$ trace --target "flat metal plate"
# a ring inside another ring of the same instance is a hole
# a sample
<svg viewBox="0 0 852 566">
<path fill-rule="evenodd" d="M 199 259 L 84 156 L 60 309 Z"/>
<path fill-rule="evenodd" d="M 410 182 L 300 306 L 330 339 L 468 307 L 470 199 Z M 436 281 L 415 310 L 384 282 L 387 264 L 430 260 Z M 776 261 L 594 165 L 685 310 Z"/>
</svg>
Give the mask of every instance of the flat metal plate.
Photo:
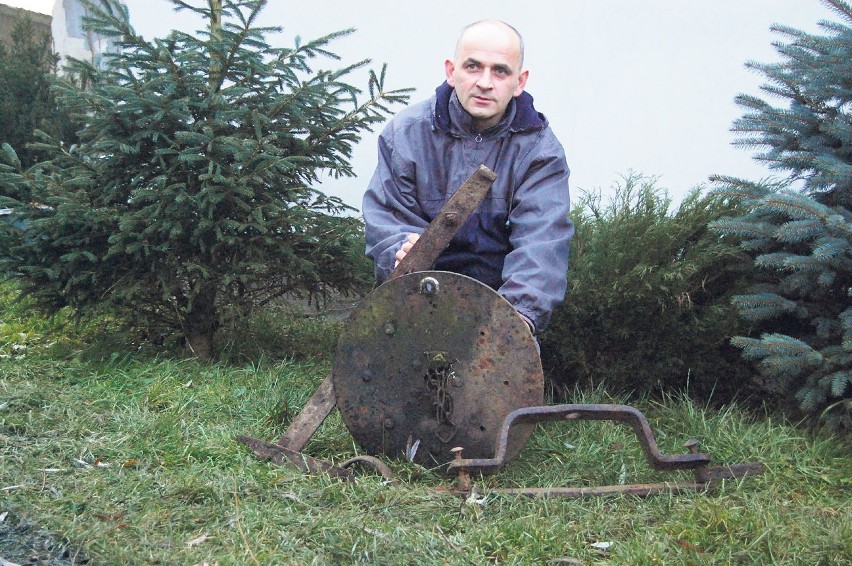
<svg viewBox="0 0 852 566">
<path fill-rule="evenodd" d="M 400 457 L 413 456 L 413 460 L 427 467 L 443 466 L 454 458 L 451 448 L 463 447 L 462 458 L 492 458 L 503 420 L 514 409 L 543 404 L 543 372 L 534 338 L 514 308 L 492 289 L 471 278 L 450 272 L 425 271 L 412 273 L 385 282 L 361 302 L 346 321 L 334 361 L 332 377 L 339 410 L 354 439 L 368 453 Z M 515 455 L 529 438 L 535 424 L 513 427 L 507 448 L 508 459 Z"/>
</svg>

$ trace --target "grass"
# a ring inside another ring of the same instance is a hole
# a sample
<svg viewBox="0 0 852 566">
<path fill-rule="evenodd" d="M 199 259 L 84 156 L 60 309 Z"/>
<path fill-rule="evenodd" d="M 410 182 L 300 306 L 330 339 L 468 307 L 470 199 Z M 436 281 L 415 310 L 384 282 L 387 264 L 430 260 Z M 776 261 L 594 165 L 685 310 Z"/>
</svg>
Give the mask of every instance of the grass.
<svg viewBox="0 0 852 566">
<path fill-rule="evenodd" d="M 763 476 L 727 482 L 713 493 L 641 499 L 629 496 L 568 500 L 486 495 L 484 501 L 466 501 L 435 492 L 449 481 L 435 472 L 409 464 L 393 463 L 401 482 L 394 486 L 366 473 L 349 485 L 323 476 L 311 477 L 258 461 L 233 438 L 242 432 L 273 441 L 285 426 L 273 418 L 287 404 L 293 414 L 329 369 L 323 362 L 280 362 L 233 368 L 200 365 L 190 361 L 157 360 L 102 363 L 7 358 L 0 361 L 0 485 L 3 509 L 32 520 L 62 536 L 98 564 L 248 564 L 365 563 L 480 564 L 485 563 L 718 564 L 852 564 L 849 443 L 833 438 L 809 438 L 792 426 L 768 419 L 752 420 L 735 408 L 711 410 L 684 398 L 638 402 L 658 433 L 662 451 L 676 454 L 685 439 L 698 435 L 705 451 L 726 464 L 760 459 L 769 468 Z M 552 423 L 543 425 L 522 452 L 504 471 L 480 481 L 485 494 L 489 487 L 616 484 L 624 474 L 629 483 L 673 478 L 649 471 L 628 428 L 608 423 Z M 306 447 L 307 453 L 339 462 L 358 452 L 338 417 L 332 417 Z M 577 395 L 576 402 L 611 402 L 601 390 Z M 604 542 L 613 543 L 605 552 L 592 545 Z"/>
<path fill-rule="evenodd" d="M 716 463 L 764 462 L 765 475 L 723 483 L 710 493 L 650 497 L 615 496 L 572 500 L 508 496 L 489 493 L 490 488 L 598 485 L 687 479 L 649 470 L 628 427 L 602 422 L 546 423 L 539 428 L 518 457 L 503 470 L 479 481 L 480 498 L 462 499 L 438 493 L 450 480 L 433 470 L 398 461 L 391 462 L 399 481 L 394 485 L 364 471 L 350 484 L 260 462 L 233 438 L 239 433 L 274 441 L 329 370 L 327 361 L 307 355 L 297 360 L 228 366 L 142 356 L 92 357 L 83 344 L 98 328 L 84 327 L 70 333 L 67 319 L 45 322 L 9 307 L 0 321 L 0 559 L 24 562 L 28 557 L 15 551 L 3 533 L 33 522 L 73 550 L 59 565 L 84 557 L 94 564 L 561 564 L 852 564 L 852 511 L 850 507 L 852 463 L 849 439 L 812 435 L 788 423 L 768 417 L 756 418 L 733 406 L 715 410 L 684 397 L 630 400 L 647 415 L 664 453 L 682 453 L 684 440 L 696 436 Z M 338 463 L 359 452 L 338 416 L 334 413 L 307 445 L 306 453 Z M 573 401 L 587 403 L 625 402 L 599 390 L 575 392 Z"/>
</svg>

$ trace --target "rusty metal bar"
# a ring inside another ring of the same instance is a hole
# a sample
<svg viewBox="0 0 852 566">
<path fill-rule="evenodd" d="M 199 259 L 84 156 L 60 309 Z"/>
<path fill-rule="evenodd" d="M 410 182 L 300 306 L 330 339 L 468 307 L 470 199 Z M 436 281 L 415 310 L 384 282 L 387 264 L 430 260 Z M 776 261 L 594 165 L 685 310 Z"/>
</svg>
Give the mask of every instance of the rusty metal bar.
<svg viewBox="0 0 852 566">
<path fill-rule="evenodd" d="M 762 463 L 756 462 L 737 464 L 726 466 L 698 467 L 695 471 L 697 481 L 705 484 L 725 479 L 731 479 L 763 474 L 765 469 Z"/>
<path fill-rule="evenodd" d="M 678 493 L 706 490 L 711 484 L 720 480 L 763 474 L 764 466 L 758 462 L 709 467 L 710 456 L 698 452 L 698 441 L 693 439 L 686 443 L 690 453 L 681 455 L 665 455 L 660 452 L 649 424 L 644 415 L 634 407 L 622 405 L 566 404 L 549 406 L 519 408 L 506 416 L 497 439 L 493 458 L 465 459 L 459 454 L 448 466 L 448 473 L 457 473 L 456 486 L 448 491 L 462 495 L 472 488 L 470 476 L 472 472 L 487 472 L 504 465 L 510 428 L 517 423 L 533 423 L 564 420 L 609 420 L 626 423 L 633 428 L 648 463 L 654 469 L 668 471 L 682 469 L 693 469 L 695 474 L 695 482 L 617 485 L 594 487 L 565 487 L 498 489 L 493 491 L 497 493 L 533 496 L 549 495 L 565 497 L 596 496 L 617 493 L 645 496 L 660 493 Z"/>
<path fill-rule="evenodd" d="M 438 214 L 430 223 L 417 242 L 391 273 L 391 279 L 413 272 L 429 270 L 453 238 L 480 204 L 496 179 L 496 174 L 485 165 L 481 165 L 461 186 L 444 205 Z"/>
<path fill-rule="evenodd" d="M 389 482 L 395 483 L 395 476 L 390 467 L 379 459 L 372 456 L 363 455 L 354 457 L 342 463 L 340 467 L 348 469 L 357 464 L 362 464 L 370 467 L 380 474 L 383 478 Z"/>
<path fill-rule="evenodd" d="M 293 451 L 300 452 L 325 419 L 335 407 L 336 401 L 331 374 L 329 374 L 320 385 L 297 416 L 291 423 L 286 431 L 277 441 L 278 445 Z"/>
<path fill-rule="evenodd" d="M 527 407 L 514 410 L 505 418 L 495 445 L 494 458 L 455 460 L 449 464 L 448 472 L 461 467 L 469 471 L 485 471 L 502 466 L 505 462 L 505 456 L 508 443 L 509 430 L 514 424 L 564 420 L 609 420 L 623 422 L 630 425 L 636 434 L 649 465 L 658 470 L 692 469 L 707 465 L 711 459 L 706 454 L 694 453 L 675 456 L 661 454 L 647 420 L 642 413 L 633 407 L 625 405 L 566 404 L 562 405 Z"/>
<path fill-rule="evenodd" d="M 644 497 L 662 494 L 674 495 L 706 491 L 710 484 L 704 483 L 682 482 L 665 483 L 635 484 L 574 487 L 561 487 L 503 488 L 498 488 L 483 490 L 485 493 L 494 494 L 531 497 L 546 497 L 553 496 L 567 498 L 598 497 L 618 494 L 633 495 L 639 497 Z M 472 484 L 466 485 L 461 485 L 457 483 L 450 487 L 437 489 L 438 493 L 460 496 L 468 496 L 472 489 Z"/>
<path fill-rule="evenodd" d="M 706 490 L 708 486 L 706 483 L 654 483 L 652 484 L 638 484 L 616 485 L 593 487 L 561 487 L 539 488 L 510 488 L 490 490 L 492 492 L 507 495 L 520 495 L 530 497 L 553 496 L 568 498 L 597 497 L 616 494 L 623 494 L 644 497 L 662 494 L 676 495 L 686 493 L 701 492 Z"/>
<path fill-rule="evenodd" d="M 254 454 L 263 460 L 272 462 L 278 465 L 289 464 L 305 474 L 316 474 L 324 472 L 334 477 L 347 481 L 353 481 L 355 476 L 347 469 L 333 465 L 329 463 L 279 445 L 252 438 L 241 434 L 236 439 L 250 448 Z"/>
</svg>

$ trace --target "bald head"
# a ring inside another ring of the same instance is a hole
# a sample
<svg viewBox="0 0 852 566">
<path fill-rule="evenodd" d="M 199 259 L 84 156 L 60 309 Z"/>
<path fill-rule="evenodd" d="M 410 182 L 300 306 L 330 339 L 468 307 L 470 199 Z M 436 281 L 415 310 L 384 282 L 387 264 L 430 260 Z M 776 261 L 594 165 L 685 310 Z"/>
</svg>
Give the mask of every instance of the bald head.
<svg viewBox="0 0 852 566">
<path fill-rule="evenodd" d="M 516 42 L 519 58 L 519 69 L 523 69 L 524 55 L 524 42 L 520 33 L 512 26 L 500 20 L 488 19 L 484 19 L 469 24 L 462 29 L 456 44 L 455 57 L 458 58 L 459 51 L 462 43 L 469 31 L 478 31 L 474 28 L 490 27 L 494 31 L 501 31 L 513 37 Z"/>
</svg>

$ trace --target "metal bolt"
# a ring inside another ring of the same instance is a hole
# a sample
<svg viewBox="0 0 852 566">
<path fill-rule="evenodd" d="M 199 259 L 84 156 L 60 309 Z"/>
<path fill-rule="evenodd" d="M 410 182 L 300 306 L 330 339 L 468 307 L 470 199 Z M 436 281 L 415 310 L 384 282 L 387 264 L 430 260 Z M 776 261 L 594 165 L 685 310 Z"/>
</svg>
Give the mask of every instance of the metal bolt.
<svg viewBox="0 0 852 566">
<path fill-rule="evenodd" d="M 419 288 L 421 293 L 431 296 L 437 294 L 439 291 L 439 284 L 438 280 L 433 277 L 424 277 L 420 282 Z"/>
<path fill-rule="evenodd" d="M 455 212 L 445 212 L 444 215 L 445 223 L 449 226 L 454 226 L 458 224 L 459 220 L 459 215 Z"/>
<path fill-rule="evenodd" d="M 454 488 L 458 493 L 469 493 L 472 488 L 472 484 L 468 470 L 460 466 L 457 470 L 457 475 Z M 454 459 L 457 463 L 462 460 L 462 455 L 463 447 L 458 446 L 449 450 L 454 455 Z"/>
<path fill-rule="evenodd" d="M 706 465 L 699 465 L 694 470 L 696 481 L 696 483 L 707 483 L 712 479 L 710 474 Z M 684 446 L 687 448 L 690 454 L 697 454 L 699 451 L 699 440 L 695 438 L 691 438 L 685 442 Z"/>
<path fill-rule="evenodd" d="M 693 438 L 687 441 L 684 445 L 688 450 L 690 454 L 698 454 L 699 439 Z"/>
</svg>

